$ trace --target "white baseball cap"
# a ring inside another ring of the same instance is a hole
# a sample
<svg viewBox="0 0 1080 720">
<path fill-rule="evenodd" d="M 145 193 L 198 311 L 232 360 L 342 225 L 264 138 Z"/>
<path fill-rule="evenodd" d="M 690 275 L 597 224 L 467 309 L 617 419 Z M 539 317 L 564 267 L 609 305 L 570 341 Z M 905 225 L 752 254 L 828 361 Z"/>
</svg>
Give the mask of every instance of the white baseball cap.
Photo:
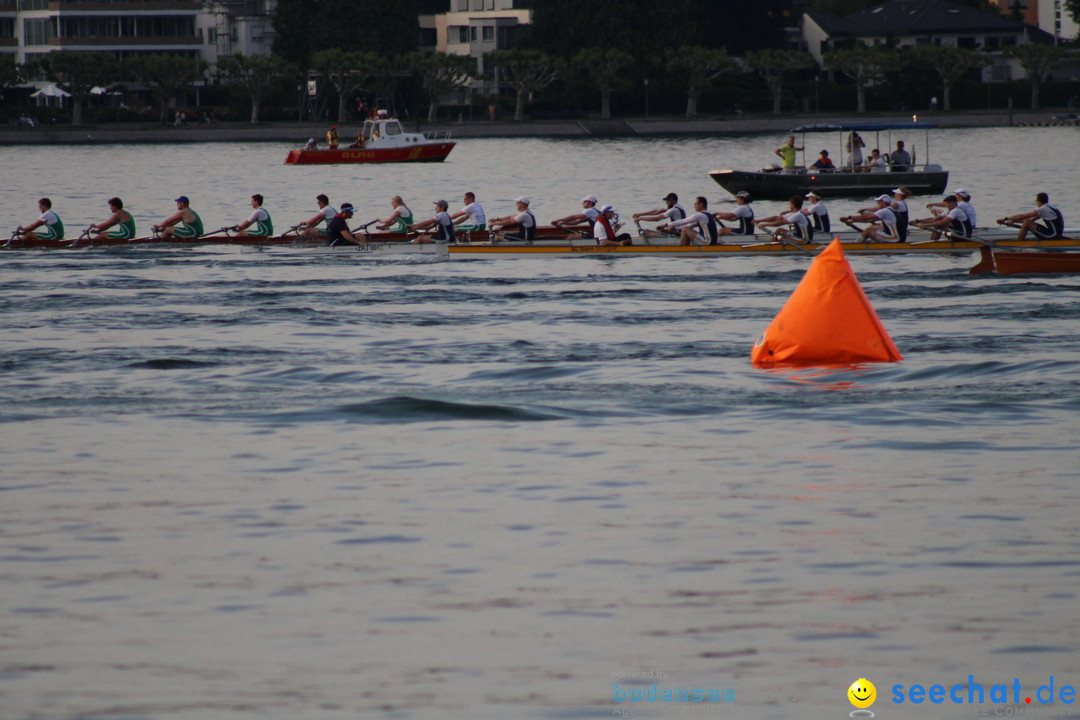
<svg viewBox="0 0 1080 720">
<path fill-rule="evenodd" d="M 806 194 L 805 197 L 808 198 L 815 198 L 820 199 L 821 196 L 819 195 L 815 192 L 811 190 L 811 191 Z"/>
<path fill-rule="evenodd" d="M 892 199 L 889 195 L 883 194 L 876 198 L 876 201 L 879 202 L 891 203 Z"/>
<path fill-rule="evenodd" d="M 952 194 L 956 195 L 960 195 L 966 198 L 970 198 L 971 196 L 969 192 L 962 188 L 957 190 Z"/>
<path fill-rule="evenodd" d="M 522 196 L 515 199 L 515 203 L 522 203 L 528 205 L 530 204 L 530 199 L 526 196 Z"/>
<path fill-rule="evenodd" d="M 613 206 L 609 205 L 605 205 L 600 208 L 601 215 L 602 214 L 608 212 L 614 212 L 615 208 Z"/>
<path fill-rule="evenodd" d="M 588 195 L 582 198 L 582 202 L 592 202 L 594 205 L 599 201 L 595 195 Z"/>
</svg>

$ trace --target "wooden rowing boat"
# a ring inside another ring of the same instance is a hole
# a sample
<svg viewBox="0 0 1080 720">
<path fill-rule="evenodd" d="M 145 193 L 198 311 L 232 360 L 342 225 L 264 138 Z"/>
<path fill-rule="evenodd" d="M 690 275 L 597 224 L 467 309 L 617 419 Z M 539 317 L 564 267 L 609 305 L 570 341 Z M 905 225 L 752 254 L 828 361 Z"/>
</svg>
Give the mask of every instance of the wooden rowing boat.
<svg viewBox="0 0 1080 720">
<path fill-rule="evenodd" d="M 1003 275 L 1018 274 L 1043 274 L 1080 273 L 1080 252 L 1052 252 L 1035 250 L 1026 252 L 1020 251 L 1003 251 L 984 246 L 981 251 L 981 261 L 969 270 L 971 274 L 980 274 L 992 272 Z"/>
</svg>

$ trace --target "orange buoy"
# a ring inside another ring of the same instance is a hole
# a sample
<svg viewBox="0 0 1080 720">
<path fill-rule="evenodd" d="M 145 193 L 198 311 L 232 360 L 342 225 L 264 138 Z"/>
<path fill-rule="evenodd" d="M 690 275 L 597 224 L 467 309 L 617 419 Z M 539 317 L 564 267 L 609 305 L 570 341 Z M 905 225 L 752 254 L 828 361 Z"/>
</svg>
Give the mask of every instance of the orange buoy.
<svg viewBox="0 0 1080 720">
<path fill-rule="evenodd" d="M 751 360 L 754 365 L 814 365 L 901 361 L 902 357 L 877 316 L 845 256 L 838 237 L 813 260 L 803 279 L 752 349 Z"/>
</svg>

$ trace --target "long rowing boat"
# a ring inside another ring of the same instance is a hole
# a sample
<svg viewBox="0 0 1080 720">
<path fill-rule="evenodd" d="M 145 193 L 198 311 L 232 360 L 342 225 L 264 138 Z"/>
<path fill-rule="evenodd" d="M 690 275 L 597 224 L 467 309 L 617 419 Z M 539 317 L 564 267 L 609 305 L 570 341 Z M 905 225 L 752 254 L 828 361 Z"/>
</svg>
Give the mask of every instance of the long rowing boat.
<svg viewBox="0 0 1080 720">
<path fill-rule="evenodd" d="M 1001 243 L 995 243 L 994 248 L 984 246 L 981 250 L 981 261 L 969 270 L 971 275 L 995 272 L 1002 275 L 1017 274 L 1043 274 L 1080 273 L 1080 253 L 1072 252 L 1055 252 L 1047 250 L 1007 251 L 996 249 L 1005 246 Z"/>
</svg>

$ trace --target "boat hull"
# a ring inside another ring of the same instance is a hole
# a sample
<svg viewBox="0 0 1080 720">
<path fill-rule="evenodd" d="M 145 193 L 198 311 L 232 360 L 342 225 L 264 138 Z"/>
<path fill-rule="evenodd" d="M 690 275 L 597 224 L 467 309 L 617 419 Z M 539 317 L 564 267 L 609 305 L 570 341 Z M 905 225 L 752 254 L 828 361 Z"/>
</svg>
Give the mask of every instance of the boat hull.
<svg viewBox="0 0 1080 720">
<path fill-rule="evenodd" d="M 408 162 L 442 162 L 455 146 L 455 142 L 441 142 L 390 148 L 321 150 L 293 150 L 289 152 L 284 164 L 295 165 L 354 164 Z"/>
<path fill-rule="evenodd" d="M 719 170 L 708 173 L 713 180 L 733 195 L 742 191 L 749 192 L 754 200 L 786 200 L 793 196 L 801 197 L 812 190 L 821 197 L 863 197 L 890 193 L 894 188 L 905 187 L 915 195 L 943 194 L 948 182 L 949 171 L 924 171 L 873 173 L 861 172 L 838 172 L 822 173 L 804 172 L 789 174 L 777 172 L 753 172 L 733 170 Z"/>
<path fill-rule="evenodd" d="M 1056 252 L 1016 252 L 993 250 L 985 247 L 982 252 L 982 261 L 971 270 L 972 274 L 992 271 L 1002 275 L 1021 274 L 1073 274 L 1080 273 L 1080 253 Z"/>
</svg>

